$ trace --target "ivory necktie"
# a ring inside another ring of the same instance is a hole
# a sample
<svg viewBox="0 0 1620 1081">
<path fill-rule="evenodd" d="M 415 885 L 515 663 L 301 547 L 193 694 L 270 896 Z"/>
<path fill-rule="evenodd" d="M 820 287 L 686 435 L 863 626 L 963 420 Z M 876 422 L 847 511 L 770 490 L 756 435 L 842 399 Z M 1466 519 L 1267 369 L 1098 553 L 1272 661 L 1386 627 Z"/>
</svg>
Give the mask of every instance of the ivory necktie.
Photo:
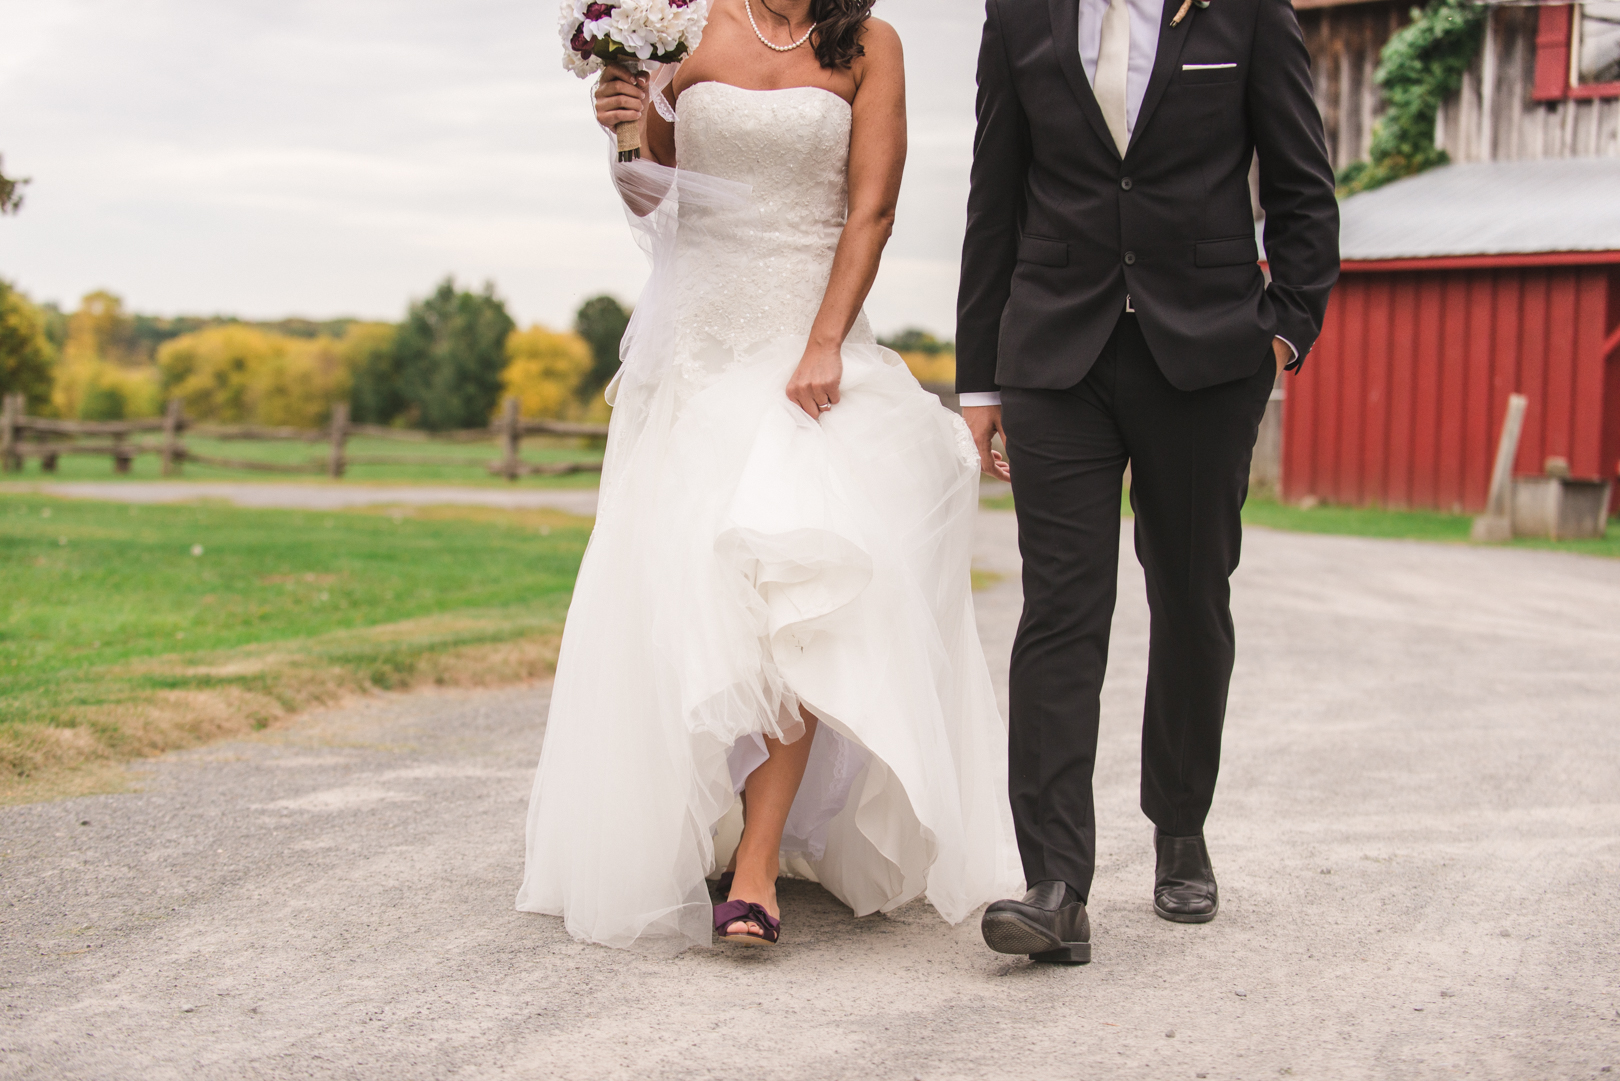
<svg viewBox="0 0 1620 1081">
<path fill-rule="evenodd" d="M 1127 0 L 1111 0 L 1102 22 L 1100 44 L 1094 82 L 1094 94 L 1121 156 L 1125 154 L 1129 141 L 1127 118 L 1127 85 L 1130 45 L 1130 18 Z"/>
</svg>

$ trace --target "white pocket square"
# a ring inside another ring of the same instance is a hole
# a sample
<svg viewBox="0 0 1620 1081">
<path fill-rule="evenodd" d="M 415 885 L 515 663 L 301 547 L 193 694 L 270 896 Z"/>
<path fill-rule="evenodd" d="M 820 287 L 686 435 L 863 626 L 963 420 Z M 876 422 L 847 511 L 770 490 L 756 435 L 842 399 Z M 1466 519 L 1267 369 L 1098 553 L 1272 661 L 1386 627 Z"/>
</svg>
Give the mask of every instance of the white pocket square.
<svg viewBox="0 0 1620 1081">
<path fill-rule="evenodd" d="M 1183 64 L 1181 69 L 1185 71 L 1200 70 L 1228 69 L 1237 67 L 1236 62 L 1221 63 Z"/>
</svg>

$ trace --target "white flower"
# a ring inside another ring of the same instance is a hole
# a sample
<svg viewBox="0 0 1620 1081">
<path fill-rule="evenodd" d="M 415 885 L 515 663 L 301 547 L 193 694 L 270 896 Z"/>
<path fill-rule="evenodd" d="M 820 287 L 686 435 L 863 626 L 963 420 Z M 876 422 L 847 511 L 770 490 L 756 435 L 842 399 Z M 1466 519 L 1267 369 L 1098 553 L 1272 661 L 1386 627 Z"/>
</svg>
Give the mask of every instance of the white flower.
<svg viewBox="0 0 1620 1081">
<path fill-rule="evenodd" d="M 598 5 L 598 18 L 587 21 L 586 16 L 592 6 L 591 0 L 562 0 L 558 29 L 564 46 L 563 67 L 583 79 L 601 69 L 603 63 L 600 57 L 580 53 L 573 48 L 577 34 L 595 40 L 606 39 L 618 46 L 614 51 L 645 61 L 661 57 L 679 59 L 699 47 L 711 0 L 693 0 L 684 6 L 674 6 L 667 0 L 603 0 Z"/>
</svg>

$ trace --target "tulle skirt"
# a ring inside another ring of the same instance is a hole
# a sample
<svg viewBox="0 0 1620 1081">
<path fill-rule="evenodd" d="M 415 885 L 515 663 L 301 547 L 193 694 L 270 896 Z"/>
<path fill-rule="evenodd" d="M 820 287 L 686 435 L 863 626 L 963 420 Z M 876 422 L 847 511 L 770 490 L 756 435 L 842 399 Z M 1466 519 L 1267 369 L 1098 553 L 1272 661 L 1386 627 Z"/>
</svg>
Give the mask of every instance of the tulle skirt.
<svg viewBox="0 0 1620 1081">
<path fill-rule="evenodd" d="M 977 509 L 978 461 L 963 423 L 916 383 L 895 354 L 874 345 L 847 345 L 840 404 L 816 422 L 787 400 L 783 391 L 806 346 L 800 337 L 760 344 L 714 378 L 695 384 L 674 368 L 644 386 L 619 389 L 598 518 L 570 608 L 527 825 L 527 861 L 517 908 L 562 916 L 575 938 L 608 946 L 674 949 L 710 944 L 712 915 L 705 879 L 729 860 L 739 827 L 737 792 L 765 755 L 763 737 L 802 738 L 801 706 L 819 720 L 807 773 L 788 819 L 782 850 L 784 871 L 819 881 L 858 916 L 893 909 L 922 895 L 953 924 L 987 901 L 1015 891 L 1021 879 L 1006 796 L 1005 735 L 975 626 L 970 587 L 972 517 Z"/>
</svg>

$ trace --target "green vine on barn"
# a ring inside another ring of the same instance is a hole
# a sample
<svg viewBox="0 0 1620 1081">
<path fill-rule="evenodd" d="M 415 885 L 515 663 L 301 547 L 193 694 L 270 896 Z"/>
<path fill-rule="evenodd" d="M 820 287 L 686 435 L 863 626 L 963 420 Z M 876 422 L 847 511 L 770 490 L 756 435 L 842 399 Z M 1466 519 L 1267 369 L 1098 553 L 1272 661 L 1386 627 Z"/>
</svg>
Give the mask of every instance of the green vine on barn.
<svg viewBox="0 0 1620 1081">
<path fill-rule="evenodd" d="M 1489 7 L 1469 0 L 1431 0 L 1427 7 L 1412 9 L 1412 23 L 1395 34 L 1383 49 L 1374 78 L 1388 107 L 1374 130 L 1368 161 L 1357 161 L 1343 168 L 1336 179 L 1341 197 L 1370 189 L 1448 162 L 1450 157 L 1434 143 L 1436 120 L 1440 105 L 1460 89 L 1463 76 L 1480 50 Z"/>
</svg>

